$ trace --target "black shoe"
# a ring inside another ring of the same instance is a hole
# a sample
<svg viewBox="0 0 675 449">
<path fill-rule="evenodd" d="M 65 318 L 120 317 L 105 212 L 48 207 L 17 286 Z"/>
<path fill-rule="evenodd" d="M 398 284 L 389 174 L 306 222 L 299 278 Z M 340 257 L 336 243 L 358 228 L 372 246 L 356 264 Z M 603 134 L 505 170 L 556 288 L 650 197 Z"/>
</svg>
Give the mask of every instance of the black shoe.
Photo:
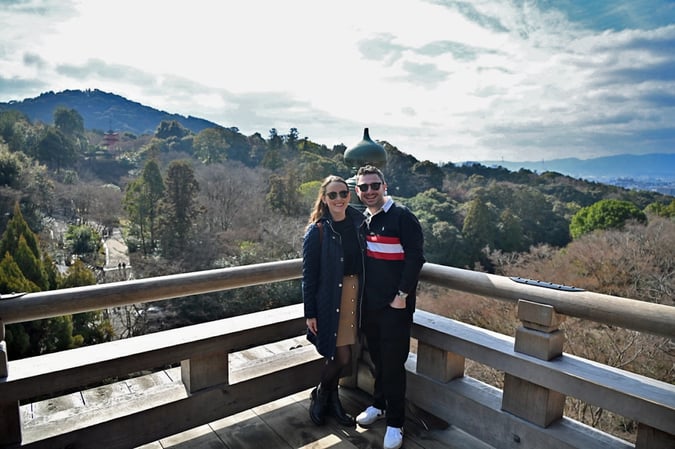
<svg viewBox="0 0 675 449">
<path fill-rule="evenodd" d="M 311 419 L 316 425 L 320 426 L 325 423 L 325 417 L 327 409 L 327 403 L 329 399 L 327 392 L 321 388 L 320 384 L 318 387 L 312 390 L 310 397 L 310 403 L 309 414 Z"/>
<path fill-rule="evenodd" d="M 339 424 L 349 427 L 355 427 L 355 418 L 345 412 L 339 398 L 337 389 L 330 392 L 329 398 L 327 406 L 327 414 L 335 418 Z"/>
</svg>

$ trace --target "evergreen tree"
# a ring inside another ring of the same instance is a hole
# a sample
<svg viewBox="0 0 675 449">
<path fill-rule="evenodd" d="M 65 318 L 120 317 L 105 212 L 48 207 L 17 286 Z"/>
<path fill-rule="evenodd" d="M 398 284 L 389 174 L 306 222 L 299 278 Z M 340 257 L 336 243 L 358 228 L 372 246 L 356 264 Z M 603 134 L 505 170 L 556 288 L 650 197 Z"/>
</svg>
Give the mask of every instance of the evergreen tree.
<svg viewBox="0 0 675 449">
<path fill-rule="evenodd" d="M 34 292 L 39 291 L 38 287 L 24 276 L 19 267 L 10 253 L 5 253 L 4 257 L 0 261 L 0 293 Z"/>
<path fill-rule="evenodd" d="M 161 205 L 161 229 L 162 237 L 161 242 L 164 256 L 168 258 L 179 257 L 188 245 L 193 231 L 194 221 L 198 214 L 196 196 L 199 190 L 199 185 L 195 178 L 193 170 L 188 161 L 173 161 L 169 166 L 166 178 L 166 189 Z"/>
<path fill-rule="evenodd" d="M 128 214 L 132 225 L 130 232 L 140 238 L 143 253 L 147 254 L 155 248 L 159 223 L 159 204 L 164 194 L 165 188 L 161 173 L 157 162 L 154 158 L 147 161 L 143 169 L 141 176 L 127 185 L 124 201 L 124 207 Z"/>
<path fill-rule="evenodd" d="M 35 291 L 46 290 L 54 286 L 50 286 L 46 272 L 43 267 L 42 262 L 41 252 L 39 248 L 37 238 L 24 219 L 19 206 L 17 202 L 14 208 L 14 212 L 0 241 L 0 253 L 4 258 L 6 254 L 11 255 L 25 278 L 36 286 L 37 290 L 31 289 L 28 291 Z"/>
<path fill-rule="evenodd" d="M 487 266 L 487 261 L 483 251 L 486 247 L 491 248 L 495 248 L 495 239 L 497 235 L 496 219 L 494 211 L 480 198 L 475 198 L 468 203 L 468 209 L 464 221 L 462 232 L 467 243 L 472 260 L 482 262 L 484 266 Z"/>
</svg>

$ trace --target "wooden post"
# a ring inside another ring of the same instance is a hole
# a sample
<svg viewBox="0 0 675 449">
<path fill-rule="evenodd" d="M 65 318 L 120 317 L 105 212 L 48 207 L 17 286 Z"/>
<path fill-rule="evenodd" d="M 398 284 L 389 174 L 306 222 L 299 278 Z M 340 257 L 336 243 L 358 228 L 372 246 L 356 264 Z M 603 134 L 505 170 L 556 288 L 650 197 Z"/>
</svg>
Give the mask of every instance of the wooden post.
<svg viewBox="0 0 675 449">
<path fill-rule="evenodd" d="M 229 370 L 228 357 L 227 353 L 222 353 L 218 353 L 204 354 L 181 361 L 181 379 L 188 393 L 192 393 L 211 386 L 229 383 Z"/>
<path fill-rule="evenodd" d="M 669 434 L 644 424 L 640 423 L 638 425 L 638 432 L 635 447 L 637 449 L 670 449 L 675 448 L 675 435 Z"/>
<path fill-rule="evenodd" d="M 418 374 L 421 374 L 443 382 L 447 382 L 456 378 L 463 377 L 465 365 L 465 357 L 441 349 L 430 345 L 422 341 L 418 341 L 417 354 L 417 366 L 416 370 Z"/>
<path fill-rule="evenodd" d="M 21 425 L 21 418 L 19 405 L 19 401 L 5 401 L 0 398 L 0 447 L 18 445 L 22 442 Z M 7 348 L 5 340 L 5 326 L 2 320 L 0 320 L 0 377 L 6 378 L 8 375 L 8 359 Z"/>
<path fill-rule="evenodd" d="M 558 315 L 553 307 L 528 301 L 518 300 L 518 316 L 523 325 L 517 329 L 514 348 L 518 352 L 524 353 L 543 360 L 550 360 L 563 355 L 564 333 L 558 329 L 560 323 L 564 320 L 564 316 Z M 511 375 L 505 373 L 502 403 L 502 409 L 542 427 L 546 427 L 563 417 L 565 395 Z"/>
</svg>

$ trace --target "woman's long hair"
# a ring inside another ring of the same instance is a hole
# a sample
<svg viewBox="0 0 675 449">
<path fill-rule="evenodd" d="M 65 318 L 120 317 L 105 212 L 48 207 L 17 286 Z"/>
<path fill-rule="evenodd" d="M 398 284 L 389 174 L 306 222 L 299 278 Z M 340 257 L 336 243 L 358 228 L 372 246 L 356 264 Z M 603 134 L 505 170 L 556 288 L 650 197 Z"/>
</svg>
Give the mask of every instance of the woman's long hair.
<svg viewBox="0 0 675 449">
<path fill-rule="evenodd" d="M 319 221 L 320 218 L 328 212 L 328 207 L 323 200 L 326 193 L 327 185 L 333 182 L 338 182 L 343 183 L 349 191 L 349 187 L 347 183 L 342 177 L 334 175 L 328 175 L 323 181 L 320 187 L 316 201 L 309 218 L 308 222 L 308 226 Z"/>
</svg>

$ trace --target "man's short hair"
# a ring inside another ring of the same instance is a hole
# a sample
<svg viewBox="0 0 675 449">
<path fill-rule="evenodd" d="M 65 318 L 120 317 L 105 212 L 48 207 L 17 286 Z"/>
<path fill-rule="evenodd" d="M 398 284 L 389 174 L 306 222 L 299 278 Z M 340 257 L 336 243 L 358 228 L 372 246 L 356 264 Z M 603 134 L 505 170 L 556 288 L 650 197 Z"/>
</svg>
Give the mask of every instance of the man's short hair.
<svg viewBox="0 0 675 449">
<path fill-rule="evenodd" d="M 375 174 L 379 177 L 383 184 L 384 182 L 385 184 L 385 179 L 383 174 L 381 170 L 378 168 L 374 166 L 370 165 L 366 165 L 359 168 L 357 172 L 357 177 L 360 176 L 364 175 Z"/>
</svg>

